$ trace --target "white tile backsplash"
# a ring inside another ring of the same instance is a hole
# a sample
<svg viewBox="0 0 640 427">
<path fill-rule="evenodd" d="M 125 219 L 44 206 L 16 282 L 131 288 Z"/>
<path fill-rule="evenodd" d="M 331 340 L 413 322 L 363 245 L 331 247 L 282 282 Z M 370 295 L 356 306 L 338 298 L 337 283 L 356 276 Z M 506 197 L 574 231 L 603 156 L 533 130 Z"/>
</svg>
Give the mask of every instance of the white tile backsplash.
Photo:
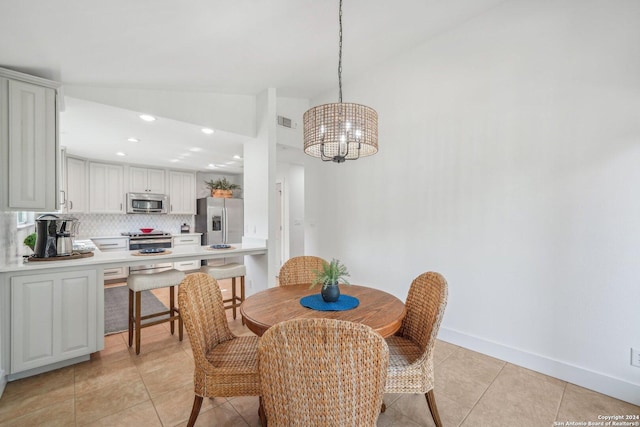
<svg viewBox="0 0 640 427">
<path fill-rule="evenodd" d="M 129 214 L 125 215 L 113 214 L 76 214 L 72 215 L 79 220 L 78 236 L 75 238 L 84 239 L 94 237 L 118 236 L 123 232 L 128 232 L 139 231 L 140 228 L 151 228 L 175 234 L 180 234 L 180 228 L 183 223 L 190 225 L 191 231 L 194 232 L 194 217 L 191 215 L 159 215 Z"/>
</svg>

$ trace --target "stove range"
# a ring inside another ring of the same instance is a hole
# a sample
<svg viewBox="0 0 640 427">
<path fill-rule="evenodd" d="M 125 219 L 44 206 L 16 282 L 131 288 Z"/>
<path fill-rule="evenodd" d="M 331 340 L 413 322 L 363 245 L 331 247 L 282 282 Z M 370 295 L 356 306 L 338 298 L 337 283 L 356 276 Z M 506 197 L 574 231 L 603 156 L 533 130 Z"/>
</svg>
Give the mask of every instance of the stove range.
<svg viewBox="0 0 640 427">
<path fill-rule="evenodd" d="M 153 230 L 153 231 L 146 233 L 140 231 L 132 232 L 124 232 L 120 234 L 129 237 L 129 250 L 157 249 L 158 248 L 172 248 L 172 238 L 170 233 L 158 230 Z M 173 263 L 159 263 L 147 265 L 137 266 L 129 268 L 130 274 L 150 274 L 169 270 L 173 268 Z"/>
</svg>

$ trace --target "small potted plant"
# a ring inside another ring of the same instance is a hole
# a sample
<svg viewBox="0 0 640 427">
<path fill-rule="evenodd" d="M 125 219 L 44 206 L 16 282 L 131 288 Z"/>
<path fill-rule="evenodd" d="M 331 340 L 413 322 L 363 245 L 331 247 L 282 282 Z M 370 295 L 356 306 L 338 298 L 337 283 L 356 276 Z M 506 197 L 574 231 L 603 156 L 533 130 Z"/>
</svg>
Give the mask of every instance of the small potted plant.
<svg viewBox="0 0 640 427">
<path fill-rule="evenodd" d="M 211 196 L 214 197 L 231 198 L 233 194 L 233 190 L 240 190 L 241 186 L 237 184 L 229 182 L 226 177 L 215 180 L 212 179 L 204 182 L 211 191 Z"/>
<path fill-rule="evenodd" d="M 338 260 L 332 259 L 331 263 L 324 262 L 321 270 L 313 271 L 316 276 L 311 285 L 311 288 L 319 284 L 322 285 L 321 295 L 325 302 L 336 302 L 340 295 L 339 284 L 349 285 L 349 282 L 344 278 L 349 276 L 349 273 L 345 265 Z"/>
<path fill-rule="evenodd" d="M 37 236 L 36 233 L 32 233 L 26 237 L 23 242 L 25 246 L 28 246 L 33 252 L 34 250 Z"/>
</svg>

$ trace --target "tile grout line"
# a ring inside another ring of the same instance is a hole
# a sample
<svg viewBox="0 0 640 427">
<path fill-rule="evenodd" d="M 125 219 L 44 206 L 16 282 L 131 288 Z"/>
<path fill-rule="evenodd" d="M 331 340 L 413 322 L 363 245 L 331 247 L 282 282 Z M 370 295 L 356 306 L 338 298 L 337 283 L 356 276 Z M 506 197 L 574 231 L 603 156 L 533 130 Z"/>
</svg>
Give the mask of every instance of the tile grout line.
<svg viewBox="0 0 640 427">
<path fill-rule="evenodd" d="M 486 393 L 496 380 L 502 372 L 507 365 L 508 362 L 504 362 L 503 366 L 502 367 L 495 377 L 491 382 L 486 388 L 476 402 L 472 407 L 470 410 L 462 420 L 458 426 L 462 426 L 466 420 L 476 407 Z"/>
<path fill-rule="evenodd" d="M 554 421 L 558 421 L 558 417 L 560 409 L 566 393 L 567 388 L 569 383 L 567 382 L 565 382 L 562 395 L 560 400 L 558 404 L 558 409 L 557 407 L 556 414 L 554 420 Z"/>
</svg>

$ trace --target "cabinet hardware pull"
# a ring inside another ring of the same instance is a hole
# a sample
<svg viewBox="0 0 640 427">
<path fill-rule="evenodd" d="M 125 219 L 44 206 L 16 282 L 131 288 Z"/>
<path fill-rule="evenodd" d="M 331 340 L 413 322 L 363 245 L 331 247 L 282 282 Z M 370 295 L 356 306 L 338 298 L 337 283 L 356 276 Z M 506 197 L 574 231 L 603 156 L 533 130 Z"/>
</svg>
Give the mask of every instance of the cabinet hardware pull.
<svg viewBox="0 0 640 427">
<path fill-rule="evenodd" d="M 71 209 L 72 211 L 73 207 L 73 203 L 70 199 L 69 202 L 69 206 L 70 204 L 69 209 Z"/>
<path fill-rule="evenodd" d="M 108 243 L 104 244 L 104 243 L 99 245 L 100 248 L 110 246 L 117 246 L 120 244 L 116 243 Z"/>
</svg>

